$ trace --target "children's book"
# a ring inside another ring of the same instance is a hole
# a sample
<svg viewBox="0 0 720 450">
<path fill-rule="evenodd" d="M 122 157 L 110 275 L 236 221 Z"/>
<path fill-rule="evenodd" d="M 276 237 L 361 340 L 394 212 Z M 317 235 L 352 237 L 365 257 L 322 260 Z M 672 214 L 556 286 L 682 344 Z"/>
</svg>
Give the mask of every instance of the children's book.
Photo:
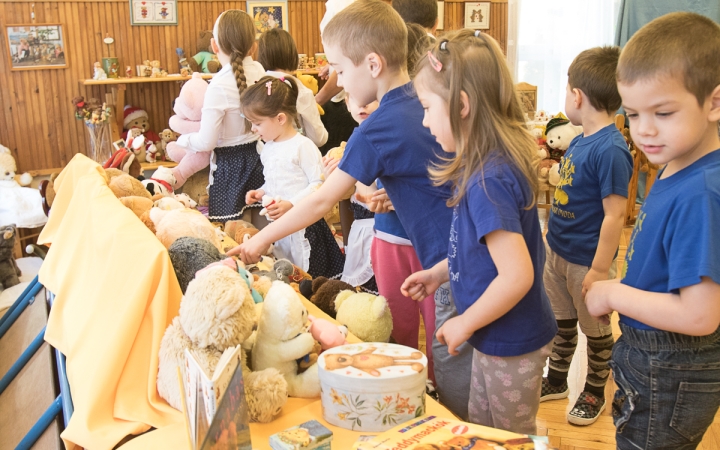
<svg viewBox="0 0 720 450">
<path fill-rule="evenodd" d="M 387 431 L 367 441 L 355 442 L 358 450 L 457 450 L 481 449 L 496 450 L 504 449 L 523 450 L 549 450 L 546 437 L 529 436 L 451 419 L 440 418 L 435 416 L 423 416 Z"/>
<path fill-rule="evenodd" d="M 215 448 L 231 448 L 224 445 L 233 441 L 233 448 L 250 450 L 249 420 L 245 398 L 241 364 L 241 345 L 225 349 L 211 377 L 204 371 L 193 353 L 186 348 L 185 374 L 182 378 L 183 398 L 191 449 L 196 450 Z"/>
</svg>

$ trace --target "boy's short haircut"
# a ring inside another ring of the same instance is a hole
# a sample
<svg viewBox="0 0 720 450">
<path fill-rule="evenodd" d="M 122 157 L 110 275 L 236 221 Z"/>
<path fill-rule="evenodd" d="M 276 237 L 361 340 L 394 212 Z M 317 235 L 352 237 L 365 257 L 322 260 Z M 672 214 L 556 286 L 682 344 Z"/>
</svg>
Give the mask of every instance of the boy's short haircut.
<svg viewBox="0 0 720 450">
<path fill-rule="evenodd" d="M 695 13 L 685 12 L 677 12 L 665 15 L 650 22 L 635 33 L 623 49 L 617 69 L 617 81 L 624 84 L 632 84 L 638 80 L 669 76 L 681 78 L 686 89 L 695 96 L 701 106 L 712 92 L 720 83 L 720 65 L 717 60 L 720 53 L 720 26 L 709 18 Z"/>
<path fill-rule="evenodd" d="M 399 14 L 388 4 L 380 0 L 357 0 L 337 14 L 328 24 L 325 29 L 322 37 L 324 45 L 339 45 L 344 56 L 348 58 L 357 66 L 364 60 L 367 55 L 374 52 L 383 58 L 388 68 L 392 70 L 398 70 L 406 67 L 407 42 L 407 28 Z"/>
<path fill-rule="evenodd" d="M 620 51 L 618 47 L 605 46 L 592 48 L 581 52 L 573 61 L 568 70 L 568 83 L 571 89 L 580 89 L 588 98 L 592 106 L 598 111 L 604 111 L 611 115 L 620 108 L 622 101 L 617 88 L 616 73 Z"/>
<path fill-rule="evenodd" d="M 407 23 L 415 23 L 427 29 L 433 28 L 436 24 L 438 17 L 438 8 L 436 0 L 391 0 L 392 8 L 398 12 L 403 20 Z"/>
<path fill-rule="evenodd" d="M 291 35 L 286 31 L 280 28 L 274 28 L 262 33 L 258 41 L 258 48 L 257 59 L 265 70 L 272 70 L 293 71 L 298 69 L 298 54 L 295 42 Z"/>
</svg>

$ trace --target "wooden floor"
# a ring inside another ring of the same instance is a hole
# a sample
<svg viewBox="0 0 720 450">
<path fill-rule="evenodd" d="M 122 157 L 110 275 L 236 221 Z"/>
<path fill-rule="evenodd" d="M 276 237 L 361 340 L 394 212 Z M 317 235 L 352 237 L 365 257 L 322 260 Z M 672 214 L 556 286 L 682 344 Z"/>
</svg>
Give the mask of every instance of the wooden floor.
<svg viewBox="0 0 720 450">
<path fill-rule="evenodd" d="M 575 426 L 568 423 L 566 417 L 584 386 L 587 369 L 587 363 L 586 340 L 580 331 L 577 351 L 570 368 L 568 381 L 571 395 L 566 399 L 550 401 L 541 403 L 537 419 L 538 435 L 547 435 L 551 446 L 563 450 L 578 450 L 595 449 L 608 450 L 615 449 L 615 430 L 610 411 L 610 402 L 614 395 L 615 385 L 611 374 L 606 390 L 607 407 L 597 422 L 589 426 Z M 698 450 L 720 450 L 720 414 L 718 414 L 714 422 L 708 430 Z M 623 230 L 620 242 L 617 272 L 621 273 L 622 266 L 624 259 L 632 228 L 628 227 Z M 426 352 L 424 327 L 421 326 L 421 335 L 419 339 L 419 344 L 421 351 Z M 617 339 L 620 333 L 617 323 L 617 315 L 615 314 L 612 321 L 613 333 Z M 544 232 L 545 222 L 544 217 L 545 210 L 540 210 L 540 219 Z"/>
</svg>

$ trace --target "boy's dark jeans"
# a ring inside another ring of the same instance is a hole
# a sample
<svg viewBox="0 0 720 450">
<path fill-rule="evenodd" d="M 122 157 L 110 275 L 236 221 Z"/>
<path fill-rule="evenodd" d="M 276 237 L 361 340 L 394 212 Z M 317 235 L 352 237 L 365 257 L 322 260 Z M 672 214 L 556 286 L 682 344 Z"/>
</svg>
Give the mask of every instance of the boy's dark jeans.
<svg viewBox="0 0 720 450">
<path fill-rule="evenodd" d="M 646 331 L 620 324 L 622 335 L 613 348 L 610 364 L 617 387 L 612 406 L 613 419 L 616 427 L 617 449 L 695 449 L 701 441 L 706 430 L 712 422 L 720 404 L 720 328 L 710 335 L 699 337 L 661 331 Z"/>
</svg>

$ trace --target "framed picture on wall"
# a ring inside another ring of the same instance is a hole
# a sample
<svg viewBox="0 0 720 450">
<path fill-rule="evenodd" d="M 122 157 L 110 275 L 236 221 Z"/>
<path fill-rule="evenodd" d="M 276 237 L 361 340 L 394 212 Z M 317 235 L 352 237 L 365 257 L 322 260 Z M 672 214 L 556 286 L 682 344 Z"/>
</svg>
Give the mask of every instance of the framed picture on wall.
<svg viewBox="0 0 720 450">
<path fill-rule="evenodd" d="M 443 1 L 437 1 L 438 11 L 438 24 L 436 29 L 439 30 L 443 30 L 444 28 L 444 18 L 445 2 Z"/>
<path fill-rule="evenodd" d="M 465 14 L 464 27 L 474 29 L 489 29 L 490 7 L 490 2 L 465 2 Z"/>
<path fill-rule="evenodd" d="M 288 14 L 287 1 L 266 1 L 260 0 L 258 1 L 247 1 L 247 11 L 253 19 L 256 31 L 256 38 L 259 38 L 260 34 L 273 28 L 280 28 L 289 32 L 289 19 Z"/>
<path fill-rule="evenodd" d="M 26 70 L 66 68 L 67 64 L 63 29 L 61 24 L 18 24 L 5 26 L 7 36 L 9 61 L 11 70 Z"/>
<path fill-rule="evenodd" d="M 130 0 L 130 9 L 131 25 L 177 25 L 177 9 L 176 0 Z"/>
</svg>

